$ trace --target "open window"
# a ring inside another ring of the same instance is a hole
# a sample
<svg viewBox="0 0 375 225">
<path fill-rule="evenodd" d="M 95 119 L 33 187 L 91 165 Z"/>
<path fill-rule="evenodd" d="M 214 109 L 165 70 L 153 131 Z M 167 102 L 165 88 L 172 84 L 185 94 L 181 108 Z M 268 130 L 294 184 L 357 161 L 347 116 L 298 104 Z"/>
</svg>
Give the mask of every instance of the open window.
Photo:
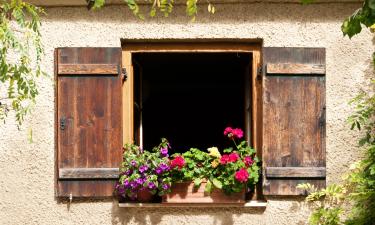
<svg viewBox="0 0 375 225">
<path fill-rule="evenodd" d="M 147 149 L 159 142 L 159 138 L 164 137 L 168 138 L 176 152 L 183 152 L 192 146 L 203 150 L 214 145 L 220 147 L 225 144 L 222 131 L 227 126 L 242 127 L 246 133 L 245 137 L 257 151 L 257 156 L 262 159 L 263 187 L 258 186 L 258 194 L 263 191 L 263 195 L 299 195 L 304 194 L 295 187 L 300 183 L 312 183 L 318 187 L 325 187 L 325 48 L 263 48 L 257 43 L 242 40 L 237 42 L 159 42 L 155 43 L 137 42 L 124 42 L 122 48 L 59 48 L 55 50 L 56 108 L 55 128 L 56 146 L 56 197 L 112 197 L 115 182 L 118 178 L 118 166 L 121 161 L 121 146 L 126 143 L 137 142 Z"/>
<path fill-rule="evenodd" d="M 145 149 L 150 149 L 159 143 L 161 137 L 167 138 L 171 144 L 173 152 L 183 152 L 192 147 L 198 148 L 203 150 L 213 146 L 223 149 L 227 141 L 223 136 L 223 131 L 226 126 L 239 127 L 245 130 L 246 137 L 250 140 L 249 136 L 251 123 L 251 67 L 252 53 L 230 53 L 221 52 L 209 53 L 205 52 L 195 53 L 154 53 L 135 53 L 132 57 L 134 72 L 134 116 L 135 142 Z"/>
</svg>

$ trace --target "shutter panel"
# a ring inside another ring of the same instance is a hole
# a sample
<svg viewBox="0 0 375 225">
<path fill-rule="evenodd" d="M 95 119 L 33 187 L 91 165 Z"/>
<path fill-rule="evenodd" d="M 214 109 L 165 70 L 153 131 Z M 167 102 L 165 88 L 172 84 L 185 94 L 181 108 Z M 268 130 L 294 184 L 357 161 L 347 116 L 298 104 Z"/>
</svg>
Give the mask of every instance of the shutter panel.
<svg viewBox="0 0 375 225">
<path fill-rule="evenodd" d="M 122 85 L 120 73 L 121 59 L 121 48 L 58 48 L 55 53 L 55 70 L 57 82 L 56 112 L 57 152 L 57 173 L 56 196 L 61 197 L 67 197 L 71 195 L 75 197 L 108 197 L 113 195 L 115 181 L 118 177 L 118 170 L 122 157 L 122 98 L 121 89 Z"/>
<path fill-rule="evenodd" d="M 310 183 L 320 188 L 325 187 L 326 166 L 325 159 L 325 49 L 321 48 L 264 48 L 263 62 L 265 74 L 263 88 L 263 191 L 265 195 L 304 195 L 303 191 L 296 188 L 299 183 Z"/>
</svg>

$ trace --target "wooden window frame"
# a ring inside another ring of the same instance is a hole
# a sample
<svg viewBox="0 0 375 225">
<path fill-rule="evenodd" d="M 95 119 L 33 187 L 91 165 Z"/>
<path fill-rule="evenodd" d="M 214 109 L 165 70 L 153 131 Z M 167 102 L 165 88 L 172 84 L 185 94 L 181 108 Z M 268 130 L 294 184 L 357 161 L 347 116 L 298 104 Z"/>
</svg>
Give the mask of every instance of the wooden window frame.
<svg viewBox="0 0 375 225">
<path fill-rule="evenodd" d="M 258 39 L 247 39 L 233 40 L 229 39 L 189 40 L 143 40 L 121 39 L 122 49 L 122 66 L 126 71 L 127 78 L 122 87 L 123 107 L 123 142 L 124 144 L 133 142 L 134 132 L 134 108 L 133 104 L 134 94 L 134 74 L 132 62 L 132 53 L 171 53 L 175 52 L 190 53 L 239 53 L 252 53 L 251 66 L 251 72 L 250 76 L 252 88 L 252 92 L 250 97 L 252 106 L 250 123 L 245 120 L 246 124 L 250 124 L 251 145 L 256 149 L 257 155 L 261 160 L 262 156 L 262 76 L 261 72 L 262 58 L 262 41 Z M 261 185 L 257 185 L 256 195 L 252 199 L 258 199 L 262 190 Z"/>
</svg>

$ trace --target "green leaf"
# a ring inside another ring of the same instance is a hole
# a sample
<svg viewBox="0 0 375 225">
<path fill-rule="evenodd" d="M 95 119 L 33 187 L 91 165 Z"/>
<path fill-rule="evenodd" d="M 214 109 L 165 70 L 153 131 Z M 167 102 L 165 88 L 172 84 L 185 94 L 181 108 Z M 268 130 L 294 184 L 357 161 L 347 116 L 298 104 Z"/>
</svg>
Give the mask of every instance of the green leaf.
<svg viewBox="0 0 375 225">
<path fill-rule="evenodd" d="M 197 179 L 194 179 L 194 185 L 195 187 L 199 187 L 201 185 L 202 181 L 203 180 L 199 178 L 195 178 Z"/>
<path fill-rule="evenodd" d="M 368 0 L 368 7 L 372 9 L 375 9 L 375 0 Z"/>
<path fill-rule="evenodd" d="M 221 189 L 222 189 L 222 184 L 218 179 L 214 178 L 212 181 L 213 184 L 216 188 Z"/>
<path fill-rule="evenodd" d="M 205 191 L 207 193 L 211 193 L 213 189 L 212 183 L 211 183 L 209 179 L 206 184 L 204 192 Z"/>
</svg>

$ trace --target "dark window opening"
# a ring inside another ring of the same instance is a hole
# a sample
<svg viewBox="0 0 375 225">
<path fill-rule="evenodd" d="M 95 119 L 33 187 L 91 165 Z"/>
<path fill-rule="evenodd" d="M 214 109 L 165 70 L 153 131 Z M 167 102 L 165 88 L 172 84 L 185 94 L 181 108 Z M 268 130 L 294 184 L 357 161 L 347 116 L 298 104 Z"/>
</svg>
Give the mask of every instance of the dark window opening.
<svg viewBox="0 0 375 225">
<path fill-rule="evenodd" d="M 134 96 L 135 102 L 134 113 L 135 137 L 136 143 L 141 144 L 143 148 L 149 150 L 160 142 L 161 137 L 167 138 L 171 144 L 173 152 L 184 152 L 192 147 L 204 150 L 215 145 L 221 149 L 229 143 L 223 134 L 225 127 L 229 126 L 242 128 L 246 133 L 245 137 L 249 139 L 251 103 L 251 53 L 133 53 L 134 75 Z"/>
</svg>

